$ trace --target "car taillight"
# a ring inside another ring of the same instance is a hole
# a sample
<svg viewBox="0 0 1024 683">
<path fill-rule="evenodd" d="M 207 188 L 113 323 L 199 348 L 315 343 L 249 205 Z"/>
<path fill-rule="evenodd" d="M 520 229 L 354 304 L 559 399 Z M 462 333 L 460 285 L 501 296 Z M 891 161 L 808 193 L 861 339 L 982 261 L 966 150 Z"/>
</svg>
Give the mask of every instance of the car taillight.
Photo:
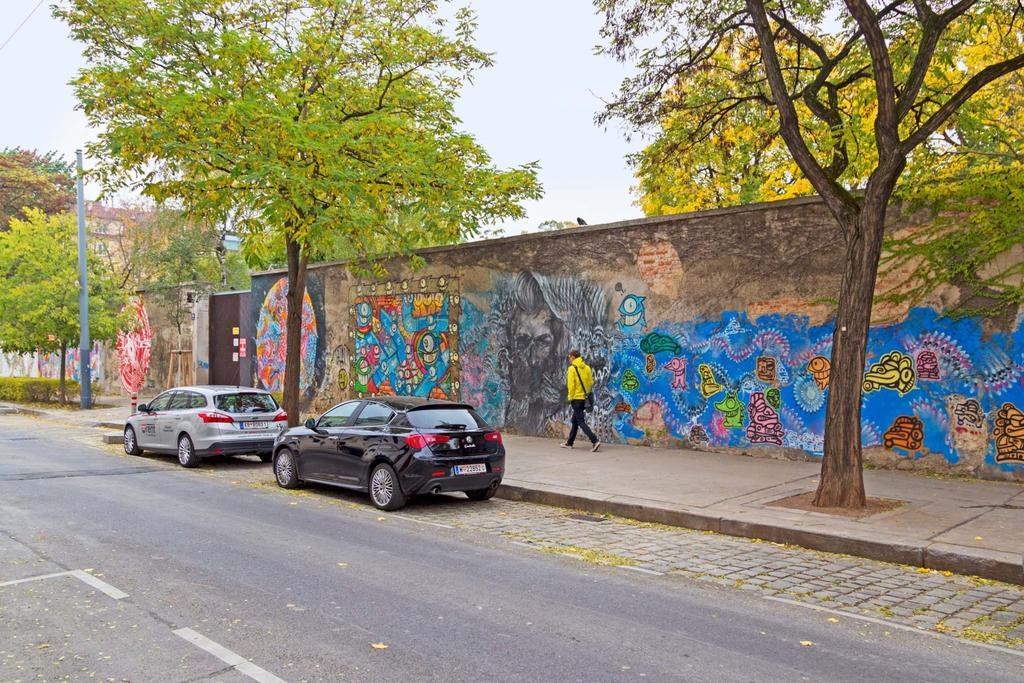
<svg viewBox="0 0 1024 683">
<path fill-rule="evenodd" d="M 200 412 L 197 416 L 205 423 L 233 423 L 233 418 L 228 415 L 220 413 Z"/>
<path fill-rule="evenodd" d="M 500 432 L 489 432 L 484 435 L 485 440 L 490 441 L 496 442 L 499 444 L 503 444 L 502 437 Z"/>
<path fill-rule="evenodd" d="M 287 413 L 283 412 L 282 412 L 278 414 L 273 418 L 273 421 L 278 422 L 283 421 L 287 421 L 288 417 Z"/>
<path fill-rule="evenodd" d="M 429 445 L 436 444 L 447 443 L 450 437 L 444 435 L 428 434 L 413 434 L 405 437 L 406 443 L 415 450 L 421 450 Z"/>
</svg>

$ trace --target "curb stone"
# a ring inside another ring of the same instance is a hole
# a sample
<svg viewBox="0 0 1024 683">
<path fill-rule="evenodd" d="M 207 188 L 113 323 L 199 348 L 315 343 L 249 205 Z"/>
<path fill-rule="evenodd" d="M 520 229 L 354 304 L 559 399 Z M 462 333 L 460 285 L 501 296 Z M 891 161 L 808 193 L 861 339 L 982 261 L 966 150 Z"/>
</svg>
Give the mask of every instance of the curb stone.
<svg viewBox="0 0 1024 683">
<path fill-rule="evenodd" d="M 606 513 L 637 520 L 743 537 L 795 545 L 814 550 L 857 556 L 874 560 L 947 571 L 1010 583 L 1024 585 L 1024 556 L 939 543 L 922 544 L 894 539 L 866 539 L 843 534 L 807 530 L 764 521 L 754 521 L 702 514 L 698 512 L 662 508 L 596 499 L 565 492 L 556 492 L 502 483 L 496 494 L 498 498 L 576 509 L 592 513 Z"/>
</svg>

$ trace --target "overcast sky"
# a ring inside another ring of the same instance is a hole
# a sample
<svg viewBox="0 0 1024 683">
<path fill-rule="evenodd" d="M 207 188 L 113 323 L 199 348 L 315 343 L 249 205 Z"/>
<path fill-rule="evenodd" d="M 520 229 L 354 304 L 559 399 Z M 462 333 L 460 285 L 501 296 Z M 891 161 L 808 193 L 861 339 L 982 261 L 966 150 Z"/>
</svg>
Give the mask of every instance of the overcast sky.
<svg viewBox="0 0 1024 683">
<path fill-rule="evenodd" d="M 545 197 L 527 205 L 528 219 L 508 227 L 510 233 L 532 228 L 542 221 L 582 218 L 592 224 L 640 216 L 630 191 L 634 181 L 624 158 L 631 149 L 618 130 L 601 130 L 592 121 L 601 104 L 599 97 L 610 97 L 626 72 L 614 61 L 593 55 L 601 22 L 589 0 L 467 0 L 479 15 L 478 45 L 495 54 L 495 67 L 480 73 L 457 106 L 466 130 L 475 135 L 501 167 L 539 160 Z M 92 136 L 67 84 L 82 63 L 79 46 L 70 39 L 64 26 L 49 14 L 50 0 L 46 0 L 0 52 L 0 90 L 4 95 L 0 116 L 0 148 L 16 146 L 64 152 L 68 158 Z M 0 43 L 6 40 L 40 0 L 0 0 Z"/>
</svg>

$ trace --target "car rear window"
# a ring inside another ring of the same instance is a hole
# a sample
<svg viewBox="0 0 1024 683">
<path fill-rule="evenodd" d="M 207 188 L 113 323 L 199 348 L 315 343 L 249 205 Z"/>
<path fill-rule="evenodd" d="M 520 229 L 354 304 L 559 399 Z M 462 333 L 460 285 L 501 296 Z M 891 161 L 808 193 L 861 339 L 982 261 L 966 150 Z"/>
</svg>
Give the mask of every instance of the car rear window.
<svg viewBox="0 0 1024 683">
<path fill-rule="evenodd" d="M 441 407 L 412 410 L 407 413 L 407 418 L 411 426 L 420 429 L 484 430 L 490 429 L 486 422 L 472 409 L 461 407 Z"/>
<path fill-rule="evenodd" d="M 273 412 L 277 410 L 278 406 L 274 398 L 269 394 L 249 392 L 221 394 L 214 396 L 215 407 L 219 410 L 231 413 L 242 413 Z"/>
</svg>

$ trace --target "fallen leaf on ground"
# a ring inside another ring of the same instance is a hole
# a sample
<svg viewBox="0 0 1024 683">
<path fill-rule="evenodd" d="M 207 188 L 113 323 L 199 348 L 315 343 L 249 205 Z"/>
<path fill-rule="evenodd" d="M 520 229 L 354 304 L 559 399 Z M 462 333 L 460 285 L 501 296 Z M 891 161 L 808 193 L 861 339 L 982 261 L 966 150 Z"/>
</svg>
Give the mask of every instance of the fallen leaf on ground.
<svg viewBox="0 0 1024 683">
<path fill-rule="evenodd" d="M 975 536 L 974 540 L 979 541 L 980 541 L 984 540 L 982 536 Z"/>
<path fill-rule="evenodd" d="M 289 501 L 289 505 L 297 505 L 299 504 L 295 501 L 291 501 L 290 503 Z"/>
<path fill-rule="evenodd" d="M 344 568 L 348 566 L 348 563 L 343 562 L 339 562 L 338 561 L 337 566 Z"/>
<path fill-rule="evenodd" d="M 834 623 L 839 623 L 839 619 L 838 619 L 834 617 L 830 617 L 829 619 L 828 617 L 828 622 L 831 623 L 836 624 Z"/>
<path fill-rule="evenodd" d="M 388 649 L 389 646 L 384 643 L 372 643 L 371 646 L 372 648 L 380 650 Z"/>
<path fill-rule="evenodd" d="M 814 645 L 813 641 L 807 640 L 801 640 L 800 643 L 802 646 L 809 647 Z"/>
<path fill-rule="evenodd" d="M 382 516 L 377 518 L 377 521 L 386 521 L 386 517 L 385 517 Z"/>
</svg>

